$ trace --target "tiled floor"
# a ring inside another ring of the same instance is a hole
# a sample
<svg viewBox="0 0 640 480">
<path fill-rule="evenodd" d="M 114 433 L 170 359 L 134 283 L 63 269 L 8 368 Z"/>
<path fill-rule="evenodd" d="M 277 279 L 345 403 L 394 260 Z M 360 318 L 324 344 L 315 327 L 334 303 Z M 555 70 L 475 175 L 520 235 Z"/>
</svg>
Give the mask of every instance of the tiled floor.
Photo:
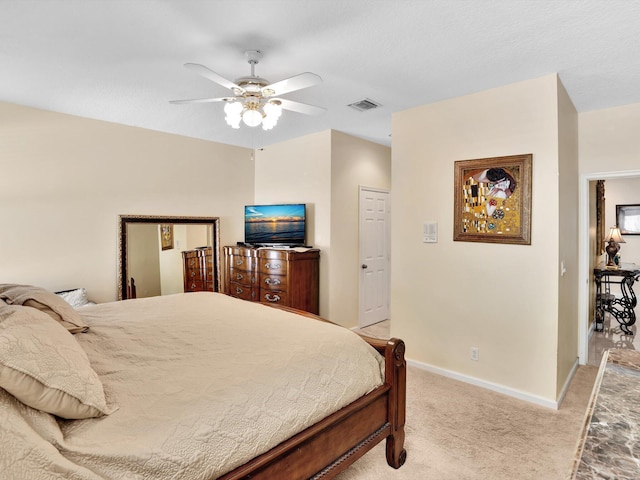
<svg viewBox="0 0 640 480">
<path fill-rule="evenodd" d="M 640 342 L 637 331 L 637 324 L 628 328 L 635 334 L 633 335 L 628 335 L 622 332 L 616 319 L 608 314 L 605 315 L 604 330 L 601 332 L 593 332 L 589 342 L 589 355 L 588 364 L 593 365 L 600 365 L 603 353 L 607 350 L 613 348 L 623 348 L 627 349 L 640 350 Z M 636 316 L 640 313 L 636 307 Z"/>
</svg>

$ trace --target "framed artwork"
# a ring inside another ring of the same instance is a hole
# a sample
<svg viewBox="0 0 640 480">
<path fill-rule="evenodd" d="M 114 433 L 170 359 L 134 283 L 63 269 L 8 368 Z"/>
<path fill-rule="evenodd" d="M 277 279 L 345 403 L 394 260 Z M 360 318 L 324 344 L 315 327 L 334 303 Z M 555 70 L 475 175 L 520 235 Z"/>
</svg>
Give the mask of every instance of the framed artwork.
<svg viewBox="0 0 640 480">
<path fill-rule="evenodd" d="M 640 235 L 640 204 L 634 204 L 630 205 L 616 205 L 616 221 L 622 235 Z"/>
<path fill-rule="evenodd" d="M 532 177 L 532 154 L 518 155 L 459 161 L 455 161 L 454 190 L 454 241 L 463 241 L 531 245 L 531 199 Z"/>
<path fill-rule="evenodd" d="M 161 247 L 162 251 L 175 248 L 174 247 L 173 224 L 160 224 Z"/>
</svg>

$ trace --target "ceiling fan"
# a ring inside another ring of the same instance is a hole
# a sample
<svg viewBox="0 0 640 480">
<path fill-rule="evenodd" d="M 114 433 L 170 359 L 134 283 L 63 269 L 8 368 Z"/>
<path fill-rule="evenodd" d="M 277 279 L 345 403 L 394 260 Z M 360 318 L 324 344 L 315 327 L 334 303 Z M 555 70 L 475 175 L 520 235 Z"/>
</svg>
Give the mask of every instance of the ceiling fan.
<svg viewBox="0 0 640 480">
<path fill-rule="evenodd" d="M 233 128 L 239 128 L 242 120 L 247 126 L 254 127 L 262 124 L 264 131 L 273 128 L 281 114 L 282 109 L 288 110 L 309 115 L 319 115 L 327 110 L 323 108 L 277 97 L 301 89 L 319 84 L 323 81 L 317 74 L 306 72 L 271 84 L 265 79 L 255 75 L 255 66 L 262 56 L 261 51 L 253 50 L 244 52 L 251 67 L 251 74 L 237 79 L 233 82 L 214 72 L 205 66 L 194 63 L 186 63 L 185 67 L 212 81 L 217 83 L 231 90 L 235 96 L 212 98 L 177 100 L 169 101 L 174 104 L 186 104 L 216 102 L 225 102 L 225 121 Z"/>
</svg>

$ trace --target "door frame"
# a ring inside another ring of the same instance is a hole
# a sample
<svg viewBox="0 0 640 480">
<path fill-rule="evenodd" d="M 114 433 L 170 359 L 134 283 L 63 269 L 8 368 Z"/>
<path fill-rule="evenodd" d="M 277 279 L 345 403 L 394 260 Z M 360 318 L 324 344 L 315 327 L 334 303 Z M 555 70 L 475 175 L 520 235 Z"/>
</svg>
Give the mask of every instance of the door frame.
<svg viewBox="0 0 640 480">
<path fill-rule="evenodd" d="M 588 313 L 589 309 L 589 285 L 592 280 L 592 274 L 589 270 L 589 242 L 590 238 L 589 211 L 590 200 L 589 193 L 589 185 L 590 181 L 636 177 L 640 177 L 640 170 L 626 170 L 584 174 L 580 174 L 579 191 L 579 239 L 578 306 L 578 351 L 579 363 L 584 365 L 588 363 L 589 338 L 590 334 Z"/>
<path fill-rule="evenodd" d="M 363 191 L 373 192 L 386 194 L 388 199 L 388 209 L 385 235 L 387 239 L 386 243 L 387 247 L 386 256 L 387 269 L 386 267 L 388 288 L 387 295 L 387 306 L 389 314 L 390 312 L 390 286 L 391 274 L 390 269 L 391 265 L 390 256 L 391 248 L 390 244 L 391 234 L 390 230 L 391 216 L 391 193 L 389 189 L 370 187 L 359 185 L 358 192 L 358 260 L 357 269 L 358 267 L 358 327 L 361 328 L 363 324 L 364 296 L 364 287 L 363 276 L 361 270 L 362 260 L 362 252 L 364 251 L 362 229 L 361 230 L 362 220 L 361 196 Z"/>
</svg>

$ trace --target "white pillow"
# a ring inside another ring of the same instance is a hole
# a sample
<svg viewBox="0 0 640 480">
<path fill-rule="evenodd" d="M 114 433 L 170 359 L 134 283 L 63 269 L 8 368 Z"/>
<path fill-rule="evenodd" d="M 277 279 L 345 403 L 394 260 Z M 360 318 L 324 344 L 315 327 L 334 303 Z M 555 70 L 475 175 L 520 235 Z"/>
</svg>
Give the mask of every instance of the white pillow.
<svg viewBox="0 0 640 480">
<path fill-rule="evenodd" d="M 102 383 L 92 368 L 85 352 L 69 332 L 63 326 L 41 311 L 30 307 L 0 304 L 0 387 L 6 390 L 26 405 L 68 419 L 79 419 L 95 417 L 110 414 L 118 408 L 107 407 Z"/>
<path fill-rule="evenodd" d="M 63 299 L 68 303 L 75 309 L 79 308 L 89 303 L 88 301 L 86 289 L 84 288 L 79 288 L 77 289 L 61 292 L 56 292 L 56 296 L 57 295 Z"/>
</svg>

